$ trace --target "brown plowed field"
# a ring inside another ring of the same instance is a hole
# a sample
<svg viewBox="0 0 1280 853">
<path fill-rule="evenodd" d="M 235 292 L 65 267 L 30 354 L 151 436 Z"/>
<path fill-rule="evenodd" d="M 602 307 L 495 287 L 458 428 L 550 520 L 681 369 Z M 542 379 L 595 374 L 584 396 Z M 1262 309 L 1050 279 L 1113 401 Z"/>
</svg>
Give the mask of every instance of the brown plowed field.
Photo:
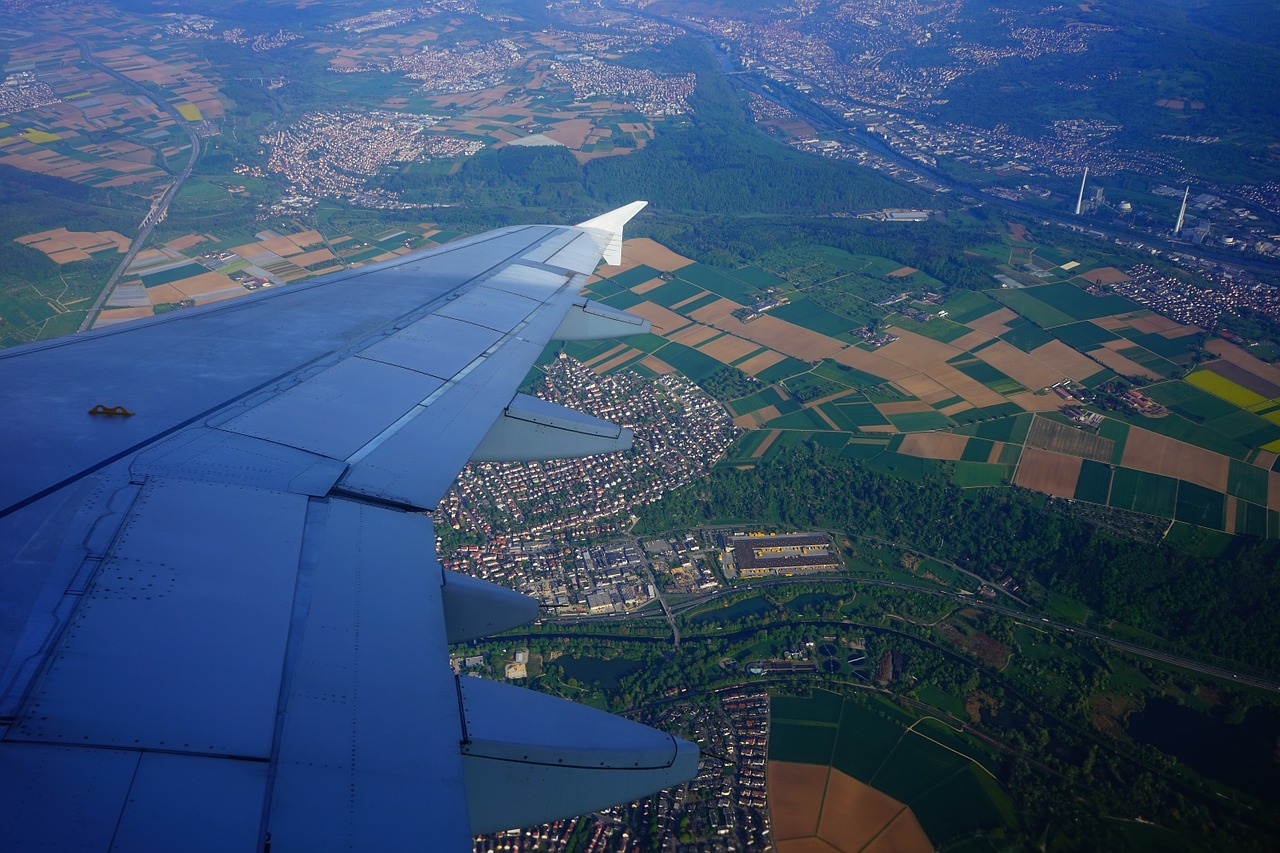
<svg viewBox="0 0 1280 853">
<path fill-rule="evenodd" d="M 908 807 L 894 799 L 839 771 L 823 766 L 770 761 L 767 767 L 767 784 L 772 834 L 779 853 L 805 853 L 835 850 L 844 853 L 866 850 L 916 852 L 934 849 Z"/>
<path fill-rule="evenodd" d="M 646 301 L 627 309 L 627 312 L 650 320 L 653 326 L 653 332 L 660 335 L 668 334 L 684 327 L 689 324 L 689 320 L 682 316 L 662 306 Z"/>
<path fill-rule="evenodd" d="M 1012 378 L 1030 390 L 1038 390 L 1053 384 L 1065 378 L 1065 374 L 1054 367 L 1036 359 L 1003 341 L 998 341 L 983 349 L 979 355 L 981 359 Z"/>
<path fill-rule="evenodd" d="M 1131 427 L 1125 446 L 1122 462 L 1124 466 L 1186 480 L 1225 493 L 1227 486 L 1228 458 L 1211 451 L 1171 439 L 1162 435 L 1135 427 Z"/>
<path fill-rule="evenodd" d="M 1171 319 L 1158 314 L 1153 314 L 1148 316 L 1136 317 L 1129 319 L 1129 325 L 1137 330 L 1150 333 L 1162 333 L 1180 329 L 1187 330 L 1185 326 Z"/>
<path fill-rule="evenodd" d="M 920 373 L 895 381 L 894 384 L 907 393 L 924 400 L 928 400 L 932 397 L 936 397 L 932 402 L 954 396 L 952 392 L 924 374 Z"/>
<path fill-rule="evenodd" d="M 738 369 L 750 375 L 754 376 L 786 358 L 783 354 L 772 351 L 767 351 L 751 358 L 736 366 Z"/>
<path fill-rule="evenodd" d="M 1061 497 L 1073 498 L 1080 470 L 1082 459 L 1050 452 L 1031 447 L 1025 447 L 1022 454 L 1015 478 L 1015 484 L 1026 488 Z"/>
<path fill-rule="evenodd" d="M 1159 380 L 1163 378 L 1157 374 L 1104 346 L 1090 351 L 1090 356 L 1105 366 L 1124 376 L 1139 376 L 1154 380 Z M 1132 346 L 1131 342 L 1124 341 L 1122 342 L 1111 342 L 1125 347 Z"/>
<path fill-rule="evenodd" d="M 955 347 L 965 350 L 971 350 L 993 339 L 993 335 L 980 331 L 972 331 L 951 342 Z"/>
<path fill-rule="evenodd" d="M 696 324 L 692 324 L 673 335 L 668 336 L 668 340 L 693 347 L 721 333 L 719 331 L 707 326 Z"/>
<path fill-rule="evenodd" d="M 721 317 L 715 325 L 723 330 L 754 341 L 801 360 L 812 362 L 831 355 L 845 346 L 843 342 L 777 318 L 765 315 L 749 323 L 743 323 L 730 315 Z M 724 299 L 692 314 L 697 319 L 696 315 L 729 301 Z"/>
<path fill-rule="evenodd" d="M 969 328 L 996 336 L 1008 331 L 1008 324 L 1020 316 L 1005 306 L 993 312 L 966 323 Z"/>
<path fill-rule="evenodd" d="M 1236 346 L 1220 339 L 1213 339 L 1206 344 L 1206 349 L 1218 355 L 1224 360 L 1240 367 L 1272 383 L 1280 384 L 1280 368 L 1265 363 Z"/>
<path fill-rule="evenodd" d="M 1102 267 L 1080 274 L 1080 277 L 1096 284 L 1109 284 L 1130 281 L 1129 277 L 1119 269 L 1112 267 Z"/>
<path fill-rule="evenodd" d="M 664 375 L 676 372 L 675 369 L 658 358 L 654 356 L 648 356 L 639 362 L 660 375 Z"/>
<path fill-rule="evenodd" d="M 630 288 L 632 292 L 640 295 L 656 289 L 666 283 L 661 278 L 655 277 L 639 284 L 635 285 Z"/>
<path fill-rule="evenodd" d="M 974 405 L 979 407 L 996 405 L 1006 402 L 1006 398 L 953 367 L 945 364 L 937 364 L 928 370 L 929 376 L 949 389 L 956 395 L 960 396 Z"/>
<path fill-rule="evenodd" d="M 617 367 L 638 355 L 639 351 L 628 347 L 615 357 L 603 362 L 598 362 L 589 369 L 601 374 Z"/>
<path fill-rule="evenodd" d="M 931 411 L 932 407 L 920 400 L 910 401 L 892 402 L 876 404 L 877 409 L 883 414 L 887 415 L 894 414 L 901 414 L 927 411 Z"/>
<path fill-rule="evenodd" d="M 1031 392 L 1026 392 L 1012 395 L 1007 399 L 1028 411 L 1041 412 L 1056 411 L 1062 402 L 1055 394 L 1039 394 Z"/>
<path fill-rule="evenodd" d="M 734 310 L 744 307 L 728 299 L 722 298 L 692 312 L 687 316 L 701 323 L 712 325 L 731 315 Z"/>
<path fill-rule="evenodd" d="M 761 349 L 759 344 L 730 335 L 722 337 L 698 347 L 700 351 L 713 358 L 726 364 Z"/>
<path fill-rule="evenodd" d="M 885 358 L 914 368 L 923 372 L 932 373 L 931 368 L 961 354 L 962 351 L 950 345 L 896 327 L 893 331 L 900 339 L 880 348 L 877 352 Z"/>
<path fill-rule="evenodd" d="M 642 264 L 664 271 L 675 271 L 694 262 L 678 254 L 648 238 L 633 238 L 625 241 L 622 254 L 624 261 L 622 267 L 608 269 L 612 271 Z"/>
<path fill-rule="evenodd" d="M 93 328 L 103 328 L 117 323 L 135 319 L 145 318 L 153 316 L 153 310 L 149 307 L 132 307 L 128 308 L 109 308 L 101 311 L 93 324 Z"/>
<path fill-rule="evenodd" d="M 1081 381 L 1099 371 L 1098 364 L 1060 341 L 1054 340 L 1033 350 L 1029 355 L 1038 361 L 1051 365 L 1064 375 L 1076 381 Z"/>
<path fill-rule="evenodd" d="M 836 362 L 868 372 L 885 379 L 895 381 L 919 374 L 917 370 L 905 366 L 885 358 L 877 352 L 870 352 L 851 346 L 834 354 L 831 358 Z"/>
<path fill-rule="evenodd" d="M 968 441 L 968 437 L 949 433 L 927 433 L 910 433 L 905 436 L 897 452 L 909 455 L 934 459 L 959 460 Z"/>
</svg>

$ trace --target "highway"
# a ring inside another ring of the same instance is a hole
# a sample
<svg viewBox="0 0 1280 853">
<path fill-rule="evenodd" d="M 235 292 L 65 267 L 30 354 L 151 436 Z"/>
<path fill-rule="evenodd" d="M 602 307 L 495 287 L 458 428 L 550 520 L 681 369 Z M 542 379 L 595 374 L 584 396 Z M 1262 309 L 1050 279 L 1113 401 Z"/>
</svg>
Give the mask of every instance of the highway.
<svg viewBox="0 0 1280 853">
<path fill-rule="evenodd" d="M 184 130 L 190 141 L 190 155 L 185 166 L 158 200 L 154 201 L 150 210 L 140 224 L 138 231 L 125 255 L 103 287 L 79 328 L 81 332 L 88 330 L 96 319 L 102 307 L 110 296 L 117 282 L 129 267 L 136 255 L 146 244 L 155 226 L 165 218 L 169 206 L 179 191 L 184 181 L 190 176 L 201 154 L 201 140 L 187 121 L 173 105 L 162 99 L 154 96 L 137 82 L 94 59 L 89 44 L 81 38 L 67 33 L 46 31 L 39 31 L 48 38 L 61 37 L 69 39 L 77 45 L 84 63 L 92 66 L 120 82 L 128 89 L 149 100 L 174 119 L 178 126 Z"/>
<path fill-rule="evenodd" d="M 1187 670 L 1268 691 L 1280 692 L 1280 683 L 1230 669 L 1113 638 L 1105 634 L 977 599 L 973 596 L 893 581 L 865 578 L 821 576 L 801 576 L 765 579 L 692 596 L 668 607 L 666 600 L 662 601 L 663 615 L 674 625 L 674 616 L 685 613 L 722 598 L 740 594 L 745 591 L 797 585 L 827 584 L 877 586 L 947 598 L 960 605 L 1002 614 L 1026 626 L 1079 636 L 1103 642 L 1120 651 L 1158 661 Z M 634 611 L 629 613 L 557 618 L 543 623 L 550 625 L 583 625 L 657 618 L 653 612 Z"/>
</svg>

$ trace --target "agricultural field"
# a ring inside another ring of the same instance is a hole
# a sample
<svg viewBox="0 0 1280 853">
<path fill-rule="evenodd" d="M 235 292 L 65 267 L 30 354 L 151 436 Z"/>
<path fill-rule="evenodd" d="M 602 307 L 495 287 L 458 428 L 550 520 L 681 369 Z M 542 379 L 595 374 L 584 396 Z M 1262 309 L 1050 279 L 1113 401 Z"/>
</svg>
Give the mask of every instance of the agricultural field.
<svg viewBox="0 0 1280 853">
<path fill-rule="evenodd" d="M 884 700 L 854 701 L 815 689 L 809 698 L 777 697 L 772 700 L 768 785 L 779 849 L 810 849 L 802 839 L 819 838 L 833 844 L 857 831 L 869 834 L 891 830 L 903 850 L 941 848 L 964 836 L 1015 826 L 1011 800 L 984 764 L 990 760 L 983 745 L 934 718 L 917 719 Z M 853 818 L 858 827 L 844 825 L 838 818 Z M 862 845 L 837 845 L 838 849 L 862 849 Z"/>
<path fill-rule="evenodd" d="M 93 327 L 97 329 L 187 306 L 204 304 L 239 296 L 258 289 L 287 284 L 317 275 L 385 260 L 434 244 L 439 234 L 429 223 L 402 229 L 386 229 L 357 238 L 348 234 L 326 236 L 314 228 L 290 234 L 267 230 L 258 232 L 250 242 L 241 242 L 239 237 L 189 233 L 137 254 L 107 300 Z M 128 245 L 119 235 L 62 231 L 37 233 L 18 239 L 56 259 L 70 251 L 114 255 Z"/>
<path fill-rule="evenodd" d="M 1179 324 L 1102 290 L 1087 278 L 1058 281 L 1015 290 L 963 291 L 937 304 L 902 299 L 884 308 L 851 293 L 841 300 L 813 295 L 836 279 L 874 275 L 903 287 L 893 261 L 807 247 L 790 261 L 770 255 L 760 267 L 724 271 L 633 241 L 639 251 L 618 269 L 602 269 L 587 291 L 605 303 L 650 318 L 661 345 L 645 348 L 647 369 L 678 369 L 722 400 L 748 434 L 726 461 L 747 465 L 807 440 L 907 478 L 941 470 L 963 489 L 1016 485 L 1060 497 L 1142 512 L 1229 533 L 1280 537 L 1280 371 L 1221 341 L 1210 341 L 1196 369 L 1186 375 L 1202 341 L 1200 330 Z M 1150 382 L 1142 392 L 1159 406 L 1143 414 L 1118 402 L 1102 408 L 1102 388 L 1117 378 L 1117 371 Z M 636 365 L 642 353 L 620 343 L 618 349 L 596 351 L 588 365 L 601 373 Z M 867 304 L 882 312 L 876 328 L 894 337 L 872 346 L 850 331 Z M 762 284 L 790 300 L 750 319 L 744 310 L 766 297 Z M 1070 420 L 1058 410 L 1071 406 L 1100 415 L 1092 424 Z M 723 370 L 734 371 L 738 381 L 725 384 Z M 1097 278 L 1115 280 L 1104 268 Z"/>
</svg>

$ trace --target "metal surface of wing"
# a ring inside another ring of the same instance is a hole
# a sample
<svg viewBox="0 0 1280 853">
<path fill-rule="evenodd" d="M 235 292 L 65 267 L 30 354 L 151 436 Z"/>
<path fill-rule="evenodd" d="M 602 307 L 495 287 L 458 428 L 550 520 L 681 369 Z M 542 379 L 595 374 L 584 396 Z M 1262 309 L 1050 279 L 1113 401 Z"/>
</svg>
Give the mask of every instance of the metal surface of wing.
<svg viewBox="0 0 1280 853">
<path fill-rule="evenodd" d="M 528 226 L 491 232 L 424 253 L 175 315 L 0 353 L 0 379 L 9 413 L 2 431 L 11 446 L 0 494 L 0 837 L 15 849 L 201 850 L 466 849 L 471 832 L 579 813 L 687 778 L 697 769 L 696 747 L 602 713 L 500 685 L 457 679 L 447 666 L 447 644 L 516 626 L 536 615 L 536 601 L 439 568 L 431 512 L 468 459 L 527 459 L 601 452 L 629 447 L 629 431 L 515 392 L 547 341 L 648 331 L 647 323 L 577 296 L 601 256 L 615 257 L 623 226 L 643 202 L 576 226 Z M 515 711 L 529 726 L 516 737 L 499 723 Z M 554 786 L 534 797 L 519 797 L 519 785 Z M 514 795 L 521 805 L 503 812 L 492 804 Z M 121 406 L 133 416 L 88 413 Z"/>
</svg>

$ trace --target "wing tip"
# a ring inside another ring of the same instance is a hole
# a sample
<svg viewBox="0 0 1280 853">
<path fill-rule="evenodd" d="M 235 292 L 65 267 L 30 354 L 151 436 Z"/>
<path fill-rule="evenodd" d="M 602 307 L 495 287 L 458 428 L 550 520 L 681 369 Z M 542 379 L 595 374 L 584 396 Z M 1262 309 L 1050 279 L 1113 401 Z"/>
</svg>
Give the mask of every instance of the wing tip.
<svg viewBox="0 0 1280 853">
<path fill-rule="evenodd" d="M 615 266 L 621 264 L 621 252 L 624 226 L 641 210 L 647 205 L 647 201 L 637 200 L 581 223 L 578 227 L 598 232 L 597 238 L 604 260 L 607 264 Z"/>
</svg>

